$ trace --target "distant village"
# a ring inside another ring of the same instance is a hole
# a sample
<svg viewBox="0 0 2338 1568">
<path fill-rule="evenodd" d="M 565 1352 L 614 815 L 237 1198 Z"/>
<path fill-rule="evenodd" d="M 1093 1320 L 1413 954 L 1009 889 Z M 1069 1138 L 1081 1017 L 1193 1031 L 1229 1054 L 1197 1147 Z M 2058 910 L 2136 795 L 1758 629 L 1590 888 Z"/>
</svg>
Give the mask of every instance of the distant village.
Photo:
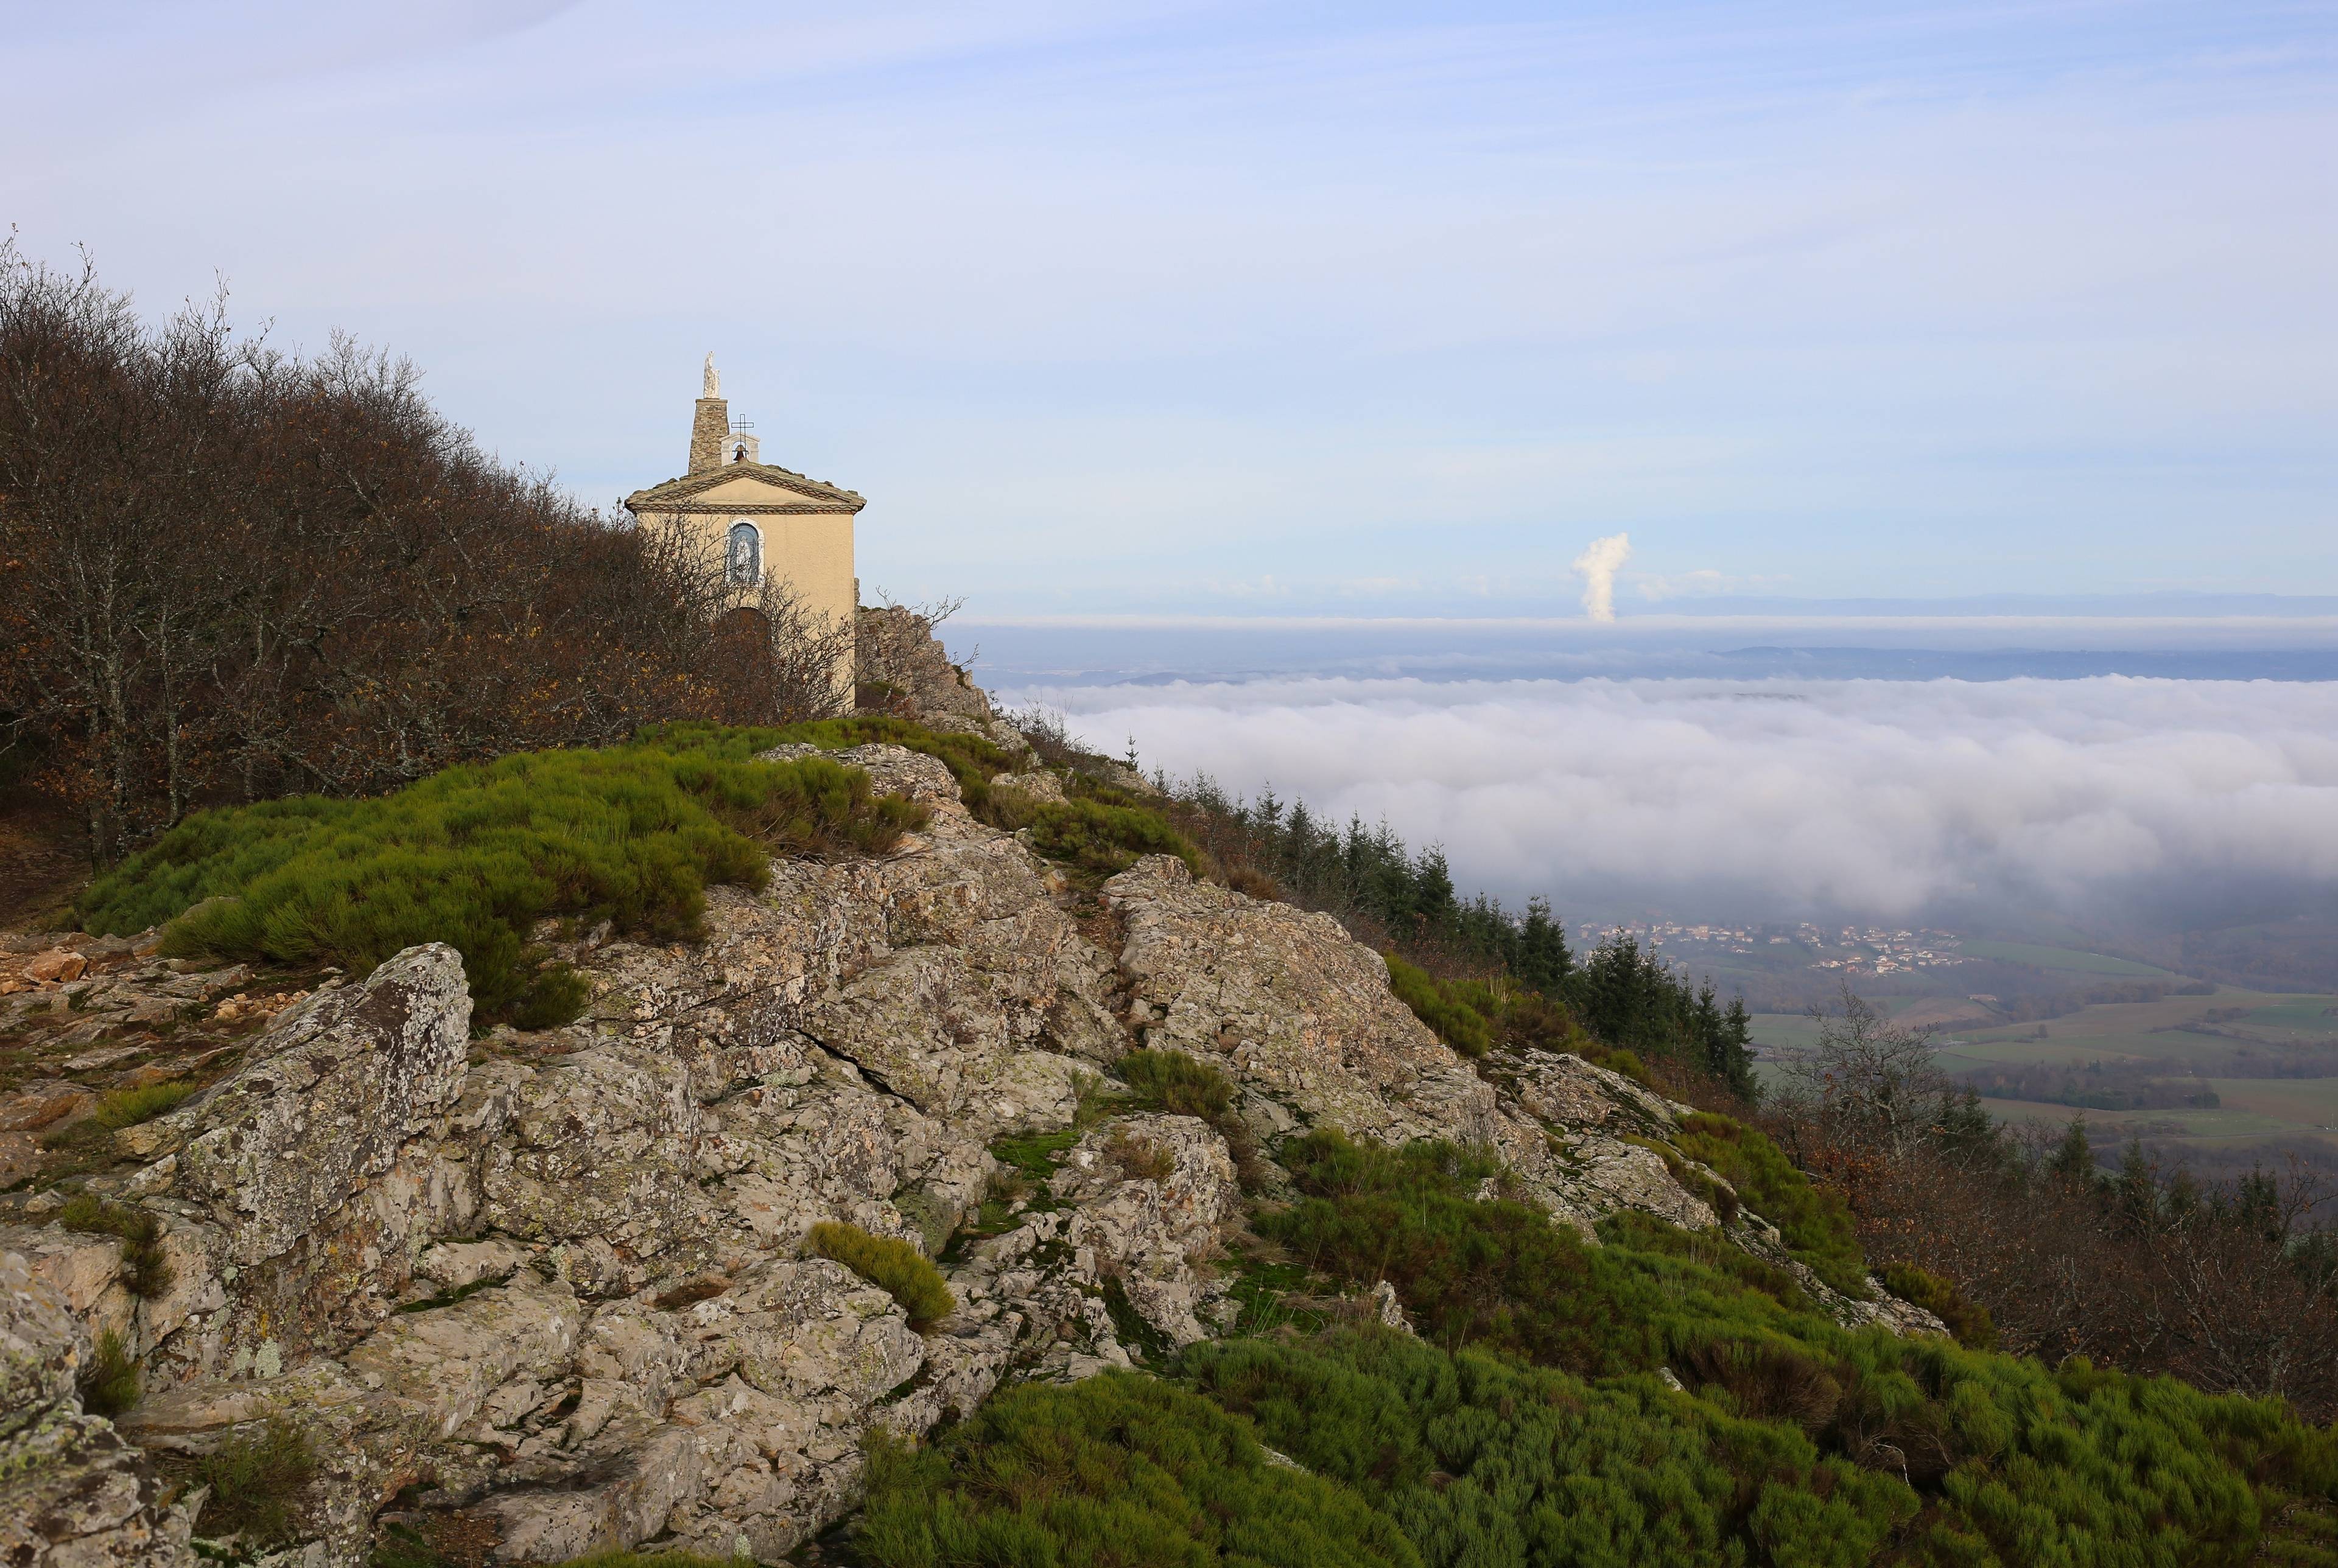
<svg viewBox="0 0 2338 1568">
<path fill-rule="evenodd" d="M 1578 945 L 1586 948 L 1612 936 L 1629 936 L 1645 947 L 1656 949 L 1694 943 L 1719 946 L 1731 953 L 1752 955 L 1765 947 L 1799 947 L 1821 955 L 1807 965 L 1808 968 L 1840 972 L 1847 975 L 1892 974 L 1953 965 L 1970 961 L 1955 950 L 1962 939 L 1953 932 L 1931 928 L 1918 930 L 1845 926 L 1832 930 L 1808 922 L 1788 927 L 1773 924 L 1742 926 L 1656 920 L 1610 923 L 1586 922 L 1576 927 Z"/>
</svg>

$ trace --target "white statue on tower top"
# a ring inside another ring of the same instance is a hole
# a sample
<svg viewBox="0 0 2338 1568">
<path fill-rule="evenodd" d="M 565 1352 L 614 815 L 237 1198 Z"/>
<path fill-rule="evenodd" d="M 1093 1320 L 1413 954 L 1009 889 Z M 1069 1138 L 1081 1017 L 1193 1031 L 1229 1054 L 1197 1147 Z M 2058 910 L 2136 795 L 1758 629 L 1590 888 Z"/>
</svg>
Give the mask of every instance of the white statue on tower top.
<svg viewBox="0 0 2338 1568">
<path fill-rule="evenodd" d="M 719 374 L 715 367 L 713 355 L 711 350 L 706 357 L 703 369 L 702 397 L 708 398 L 720 397 L 721 392 Z"/>
</svg>

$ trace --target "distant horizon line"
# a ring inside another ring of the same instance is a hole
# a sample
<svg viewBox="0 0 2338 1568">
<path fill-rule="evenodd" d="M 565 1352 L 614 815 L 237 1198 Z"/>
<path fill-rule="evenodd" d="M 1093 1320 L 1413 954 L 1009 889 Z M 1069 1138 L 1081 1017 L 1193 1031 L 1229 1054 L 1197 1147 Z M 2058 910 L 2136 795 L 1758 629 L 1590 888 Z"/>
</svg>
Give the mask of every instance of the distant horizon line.
<svg viewBox="0 0 2338 1568">
<path fill-rule="evenodd" d="M 1623 635 L 1637 631 L 1656 632 L 1782 629 L 1820 621 L 1835 630 L 2068 630 L 2075 622 L 2106 629 L 2216 631 L 2274 630 L 2338 639 L 2338 601 L 2333 612 L 2321 613 L 2154 615 L 2122 613 L 1971 612 L 1968 613 L 1890 613 L 1871 609 L 1831 613 L 1656 612 L 1617 615 L 1613 621 L 1595 621 L 1585 615 L 1340 614 L 1244 614 L 1194 612 L 959 612 L 949 620 L 954 626 L 1081 630 L 1245 630 L 1255 631 L 1460 629 L 1563 632 Z"/>
</svg>

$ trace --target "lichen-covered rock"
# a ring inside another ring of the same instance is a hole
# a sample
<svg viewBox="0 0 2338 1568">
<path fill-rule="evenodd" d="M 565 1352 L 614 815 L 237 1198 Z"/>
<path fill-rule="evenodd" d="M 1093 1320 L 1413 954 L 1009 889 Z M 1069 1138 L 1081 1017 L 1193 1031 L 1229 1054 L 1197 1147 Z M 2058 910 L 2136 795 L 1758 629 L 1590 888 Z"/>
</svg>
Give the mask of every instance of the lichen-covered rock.
<svg viewBox="0 0 2338 1568">
<path fill-rule="evenodd" d="M 1560 1134 L 1537 1155 L 1512 1159 L 1512 1166 L 1527 1193 L 1594 1241 L 1596 1220 L 1622 1210 L 1646 1213 L 1688 1230 L 1705 1230 L 1719 1222 L 1712 1204 L 1685 1189 L 1665 1157 L 1645 1145 L 1596 1133 Z"/>
<path fill-rule="evenodd" d="M 49 1299 L 73 1316 L 83 1338 L 91 1341 L 109 1329 L 134 1348 L 137 1342 L 140 1304 L 124 1281 L 122 1242 L 111 1234 L 69 1231 L 54 1226 L 0 1225 L 0 1247 L 14 1255 Z"/>
<path fill-rule="evenodd" d="M 1826 1292 L 1833 1300 L 1836 1316 L 1849 1327 L 1879 1326 L 1898 1336 L 1930 1335 L 1946 1337 L 1951 1333 L 1946 1322 L 1930 1310 L 1893 1294 L 1880 1278 L 1871 1275 L 1868 1281 L 1871 1299 L 1860 1300 Z"/>
<path fill-rule="evenodd" d="M 933 622 L 907 606 L 861 607 L 856 622 L 856 679 L 865 688 L 879 688 L 886 709 L 922 720 L 933 728 L 986 730 L 993 718 L 987 697 L 962 668 L 953 663 L 933 632 Z"/>
<path fill-rule="evenodd" d="M 1506 1057 L 1513 1093 L 1519 1107 L 1544 1121 L 1586 1132 L 1662 1136 L 1676 1132 L 1679 1118 L 1689 1113 L 1692 1108 L 1669 1101 L 1623 1074 L 1569 1054 L 1528 1049 Z"/>
<path fill-rule="evenodd" d="M 0 1250 L 0 1561 L 15 1568 L 191 1567 L 197 1561 L 189 1544 L 190 1523 L 183 1511 L 163 1503 L 164 1485 L 142 1453 L 123 1439 L 107 1420 L 83 1413 L 75 1383 L 92 1351 L 77 1316 L 40 1281 L 22 1255 Z"/>
<path fill-rule="evenodd" d="M 441 943 L 398 953 L 357 986 L 322 991 L 284 1014 L 241 1071 L 152 1125 L 173 1163 L 173 1195 L 209 1209 L 208 1218 L 230 1230 L 227 1257 L 245 1267 L 281 1257 L 372 1180 L 389 1171 L 419 1132 L 455 1104 L 465 1073 L 470 1003 L 457 954 Z"/>
<path fill-rule="evenodd" d="M 1328 916 L 1254 899 L 1214 885 L 1197 883 L 1175 857 L 1150 856 L 1105 884 L 1105 893 L 1127 930 L 1119 965 L 1134 993 L 1131 1013 L 1147 1047 L 1180 1050 L 1221 1065 L 1241 1084 L 1311 1122 L 1387 1143 L 1429 1137 L 1493 1142 L 1498 1130 L 1496 1094 L 1391 993 L 1384 961 Z"/>
<path fill-rule="evenodd" d="M 1661 1155 L 1624 1137 L 1667 1135 L 1675 1126 L 1673 1106 L 1619 1075 L 1567 1055 L 1531 1052 L 1512 1074 L 1517 1096 L 1506 1104 L 1488 1080 L 1434 1035 L 1390 989 L 1384 960 L 1330 918 L 1194 881 L 1181 861 L 1155 855 L 1105 883 L 1105 892 L 1126 926 L 1121 966 L 1134 995 L 1130 1012 L 1149 1047 L 1176 1049 L 1219 1063 L 1251 1096 L 1244 1110 L 1269 1137 L 1314 1124 L 1390 1144 L 1429 1137 L 1489 1147 L 1503 1158 L 1521 1191 L 1592 1240 L 1597 1218 L 1621 1208 L 1638 1209 L 1692 1228 L 1715 1223 L 1712 1207 L 1680 1185 Z"/>
<path fill-rule="evenodd" d="M 1062 783 L 1055 773 L 1042 769 L 1021 774 L 1010 773 L 1001 774 L 991 780 L 990 788 L 994 797 L 1002 794 L 1017 797 L 1036 805 L 1064 804 L 1066 800 Z"/>
<path fill-rule="evenodd" d="M 141 1150 L 158 1158 L 120 1187 L 161 1218 L 173 1269 L 172 1295 L 142 1308 L 142 1340 L 156 1387 L 225 1367 L 265 1377 L 307 1353 L 338 1349 L 387 1314 L 409 1279 L 412 1255 L 430 1240 L 447 1199 L 432 1155 L 433 1136 L 464 1089 L 470 1005 L 458 955 L 440 943 L 400 952 L 359 984 L 325 989 L 287 1011 L 253 1044 L 241 1070 L 167 1115 L 135 1130 Z"/>
<path fill-rule="evenodd" d="M 524 1269 L 507 1284 L 438 1308 L 399 1314 L 350 1350 L 342 1362 L 360 1385 L 395 1399 L 429 1441 L 467 1435 L 474 1441 L 492 1441 L 494 1423 L 472 1430 L 494 1395 L 522 1377 L 538 1382 L 564 1372 L 584 1326 L 584 1311 L 575 1291 L 560 1281 L 547 1282 Z"/>
<path fill-rule="evenodd" d="M 669 1056 L 625 1044 L 580 1051 L 522 1078 L 512 1088 L 508 1120 L 485 1158 L 481 1176 L 483 1217 L 490 1226 L 522 1240 L 603 1241 L 618 1259 L 637 1263 L 655 1258 L 673 1243 L 705 1229 L 693 1156 L 702 1117 L 685 1065 Z"/>
<path fill-rule="evenodd" d="M 868 746 L 839 755 L 888 787 L 928 803 L 932 825 L 881 862 L 781 863 L 761 901 L 771 934 L 760 958 L 772 992 L 772 1024 L 802 1032 L 926 1113 L 987 1136 L 1063 1123 L 1075 1102 L 1077 1076 L 1116 1057 L 1126 1044 L 1110 1007 L 1110 961 L 1088 941 L 1056 899 L 1050 879 L 1022 845 L 974 821 L 958 800 L 955 781 L 936 760 L 896 747 Z"/>
<path fill-rule="evenodd" d="M 158 932 L 149 932 L 133 939 L 64 932 L 0 936 L 0 1034 L 9 1035 L 21 1066 L 38 1064 L 84 1080 L 138 1056 L 148 1057 L 143 1070 L 161 1072 L 163 1062 L 179 1070 L 221 1038 L 212 1022 L 233 1023 L 281 1004 L 286 998 L 241 997 L 192 1028 L 186 1028 L 213 1000 L 245 987 L 253 975 L 242 964 L 209 971 L 187 961 L 157 959 Z M 0 1133 L 25 1107 L 10 1108 L 0 1096 Z M 117 1074 L 105 1087 L 127 1086 Z"/>
<path fill-rule="evenodd" d="M 1539 1147 L 1528 1147 L 1514 1132 L 1504 1140 L 1503 1150 L 1528 1193 L 1591 1240 L 1597 1219 L 1619 1210 L 1643 1211 L 1690 1230 L 1716 1226 L 1720 1217 L 1706 1198 L 1685 1186 L 1678 1172 L 1691 1165 L 1684 1157 L 1658 1152 L 1678 1132 L 1678 1117 L 1689 1111 L 1623 1075 L 1569 1054 L 1528 1050 L 1502 1054 L 1492 1070 L 1505 1086 L 1508 1119 L 1540 1130 Z M 1727 1182 L 1700 1166 L 1696 1177 L 1708 1191 L 1725 1191 Z"/>
<path fill-rule="evenodd" d="M 1223 1290 L 1196 1267 L 1215 1254 L 1223 1228 L 1240 1214 L 1241 1196 L 1233 1161 L 1223 1136 L 1191 1116 L 1133 1115 L 1091 1132 L 1072 1150 L 1053 1186 L 1057 1196 L 1078 1205 L 1063 1235 L 1080 1280 L 1115 1280 L 1137 1315 L 1174 1346 L 1181 1347 L 1208 1337 L 1201 1314 Z"/>
<path fill-rule="evenodd" d="M 88 1338 L 76 1317 L 34 1273 L 25 1256 L 13 1250 L 0 1250 L 0 1442 L 13 1442 L 56 1412 L 78 1406 L 74 1382 L 90 1352 Z"/>
<path fill-rule="evenodd" d="M 0 1132 L 34 1132 L 95 1108 L 96 1096 L 84 1086 L 64 1080 L 38 1080 L 23 1084 L 12 1093 L 0 1096 Z"/>
</svg>

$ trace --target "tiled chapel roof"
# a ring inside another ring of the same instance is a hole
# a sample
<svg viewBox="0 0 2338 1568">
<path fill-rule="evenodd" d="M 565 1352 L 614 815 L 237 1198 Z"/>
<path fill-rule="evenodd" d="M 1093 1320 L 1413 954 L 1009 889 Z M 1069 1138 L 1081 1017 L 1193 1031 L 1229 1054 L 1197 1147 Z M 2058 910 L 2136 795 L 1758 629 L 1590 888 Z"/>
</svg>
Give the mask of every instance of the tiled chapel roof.
<svg viewBox="0 0 2338 1568">
<path fill-rule="evenodd" d="M 668 481 L 632 494 L 623 503 L 630 511 L 791 511 L 858 513 L 867 503 L 858 493 L 833 486 L 773 465 L 740 462 Z M 803 497 L 804 501 L 766 506 L 750 503 L 693 504 L 693 498 L 723 484 L 741 478 L 754 479 Z"/>
</svg>

